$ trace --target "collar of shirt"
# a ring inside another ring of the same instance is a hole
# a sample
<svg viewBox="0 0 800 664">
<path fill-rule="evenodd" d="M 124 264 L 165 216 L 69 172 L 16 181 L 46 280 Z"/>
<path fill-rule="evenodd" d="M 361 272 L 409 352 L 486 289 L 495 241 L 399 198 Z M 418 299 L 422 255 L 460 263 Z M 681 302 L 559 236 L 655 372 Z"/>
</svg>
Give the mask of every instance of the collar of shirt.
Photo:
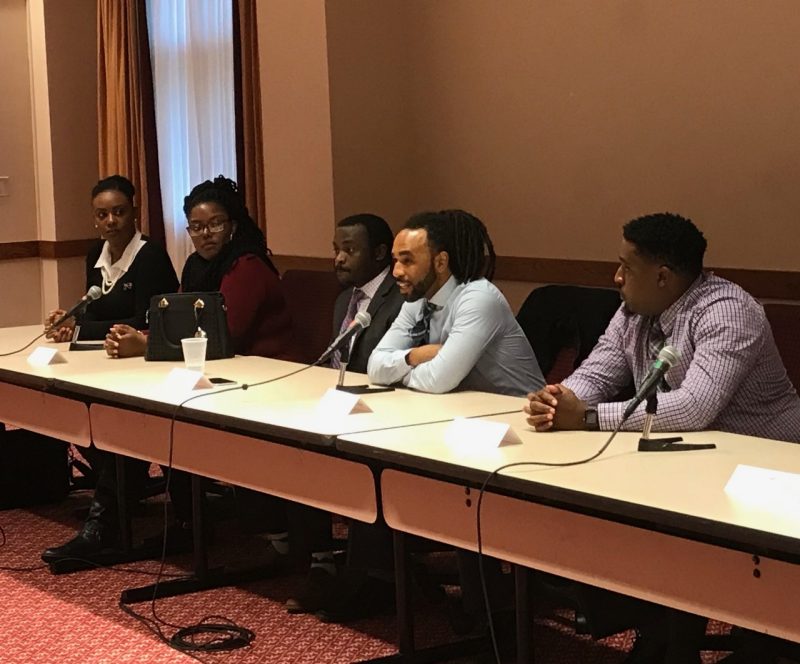
<svg viewBox="0 0 800 664">
<path fill-rule="evenodd" d="M 659 316 L 658 321 L 665 338 L 669 339 L 672 334 L 676 318 L 679 312 L 684 309 L 692 293 L 706 281 L 706 274 L 702 272 L 683 294 Z"/>
<path fill-rule="evenodd" d="M 137 230 L 133 237 L 124 250 L 122 255 L 119 260 L 112 264 L 108 240 L 104 244 L 101 253 L 94 267 L 100 268 L 104 278 L 107 281 L 115 281 L 126 273 L 139 251 L 146 241 L 142 239 L 142 233 Z"/>
<path fill-rule="evenodd" d="M 359 311 L 363 311 L 367 308 L 383 282 L 387 276 L 390 268 L 387 266 L 384 270 L 371 280 L 362 286 L 358 287 L 364 294 L 365 296 L 359 304 Z"/>
<path fill-rule="evenodd" d="M 459 285 L 454 276 L 452 274 L 447 281 L 430 299 L 429 302 L 437 307 L 436 311 L 441 310 L 447 303 Z"/>
</svg>

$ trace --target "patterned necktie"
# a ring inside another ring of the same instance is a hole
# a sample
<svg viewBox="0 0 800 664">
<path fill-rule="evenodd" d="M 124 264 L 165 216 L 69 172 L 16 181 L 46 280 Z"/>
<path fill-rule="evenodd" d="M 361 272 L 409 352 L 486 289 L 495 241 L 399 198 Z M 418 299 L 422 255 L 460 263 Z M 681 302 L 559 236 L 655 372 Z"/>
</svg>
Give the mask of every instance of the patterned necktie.
<svg viewBox="0 0 800 664">
<path fill-rule="evenodd" d="M 350 299 L 345 317 L 342 322 L 339 332 L 340 334 L 348 329 L 359 310 L 359 304 L 366 296 L 365 292 L 355 287 Z M 340 368 L 341 364 L 341 350 L 336 350 L 332 356 L 330 365 L 334 368 Z"/>
<path fill-rule="evenodd" d="M 430 339 L 430 323 L 433 313 L 440 308 L 427 300 L 422 307 L 422 316 L 409 331 L 412 341 L 416 347 L 428 344 Z"/>
<path fill-rule="evenodd" d="M 651 362 L 657 360 L 660 352 L 666 343 L 666 338 L 658 318 L 652 318 L 650 328 L 648 334 L 648 346 Z M 667 392 L 671 390 L 664 375 L 661 380 L 658 387 L 658 391 Z"/>
</svg>

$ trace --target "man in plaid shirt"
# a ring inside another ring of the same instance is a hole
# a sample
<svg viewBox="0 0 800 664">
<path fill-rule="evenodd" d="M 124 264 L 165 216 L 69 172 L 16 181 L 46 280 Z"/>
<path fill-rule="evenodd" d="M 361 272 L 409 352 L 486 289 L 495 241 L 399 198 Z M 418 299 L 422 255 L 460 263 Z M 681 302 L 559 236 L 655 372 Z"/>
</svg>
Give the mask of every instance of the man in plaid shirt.
<svg viewBox="0 0 800 664">
<path fill-rule="evenodd" d="M 562 384 L 548 385 L 527 397 L 528 423 L 538 431 L 587 429 L 614 430 L 622 421 L 627 402 L 614 399 L 632 385 L 641 385 L 661 347 L 667 344 L 679 350 L 680 360 L 668 370 L 658 389 L 658 412 L 652 429 L 664 431 L 691 431 L 711 429 L 800 443 L 800 398 L 789 380 L 761 305 L 739 286 L 702 270 L 707 240 L 691 221 L 668 212 L 636 218 L 624 226 L 619 267 L 614 278 L 624 301 L 588 358 Z M 625 664 L 688 664 L 701 662 L 699 654 L 706 623 L 704 618 L 631 600 L 626 612 L 638 616 L 639 637 Z M 644 404 L 639 405 L 622 427 L 631 431 L 643 428 Z"/>
<path fill-rule="evenodd" d="M 632 384 L 639 386 L 665 343 L 678 349 L 681 358 L 667 373 L 659 388 L 658 413 L 652 428 L 657 431 L 693 431 L 711 429 L 800 443 L 800 400 L 786 373 L 762 306 L 739 286 L 703 270 L 702 263 L 706 245 L 704 237 L 691 221 L 674 214 L 664 213 L 637 218 L 624 226 L 619 268 L 614 278 L 624 301 L 591 354 L 576 371 L 559 385 L 549 385 L 528 397 L 528 423 L 540 431 L 555 429 L 590 429 L 613 430 L 622 420 L 626 402 L 612 400 Z M 622 427 L 628 430 L 641 430 L 644 418 L 644 404 L 640 405 Z"/>
</svg>

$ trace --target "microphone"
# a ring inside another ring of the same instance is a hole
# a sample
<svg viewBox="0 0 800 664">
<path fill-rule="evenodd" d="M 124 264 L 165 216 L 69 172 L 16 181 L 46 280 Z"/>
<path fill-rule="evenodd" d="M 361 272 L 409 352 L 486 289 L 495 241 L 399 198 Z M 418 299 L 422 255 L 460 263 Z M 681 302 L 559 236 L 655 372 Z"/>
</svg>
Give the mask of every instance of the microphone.
<svg viewBox="0 0 800 664">
<path fill-rule="evenodd" d="M 94 285 L 89 288 L 86 294 L 82 297 L 78 303 L 74 305 L 71 309 L 52 324 L 51 329 L 55 329 L 62 325 L 65 321 L 79 313 L 83 309 L 92 301 L 99 299 L 102 295 L 102 289 L 98 286 Z"/>
<path fill-rule="evenodd" d="M 660 351 L 657 358 L 652 364 L 648 373 L 635 395 L 624 411 L 623 422 L 631 415 L 641 402 L 645 400 L 651 394 L 656 391 L 658 385 L 668 370 L 678 362 L 680 358 L 680 354 L 678 350 L 671 346 L 664 346 Z"/>
<path fill-rule="evenodd" d="M 328 360 L 334 351 L 342 348 L 356 335 L 362 330 L 368 327 L 371 322 L 371 317 L 369 313 L 365 312 L 358 312 L 348 327 L 338 335 L 314 364 L 318 365 Z"/>
</svg>

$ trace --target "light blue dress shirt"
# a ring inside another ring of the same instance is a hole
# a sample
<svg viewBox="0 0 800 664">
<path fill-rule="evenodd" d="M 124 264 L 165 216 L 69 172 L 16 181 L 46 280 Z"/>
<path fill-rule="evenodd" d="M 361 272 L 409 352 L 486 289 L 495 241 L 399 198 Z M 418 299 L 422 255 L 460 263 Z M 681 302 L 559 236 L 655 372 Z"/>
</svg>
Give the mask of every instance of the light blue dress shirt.
<svg viewBox="0 0 800 664">
<path fill-rule="evenodd" d="M 399 383 L 424 392 L 445 393 L 457 389 L 482 391 L 521 396 L 541 388 L 545 383 L 537 361 L 526 337 L 516 320 L 504 296 L 492 283 L 485 279 L 459 284 L 452 276 L 430 300 L 440 308 L 433 313 L 430 324 L 430 344 L 444 344 L 435 358 L 413 368 L 406 363 L 407 352 L 415 345 L 409 332 L 421 317 L 425 300 L 406 302 L 392 325 L 371 355 L 368 364 L 368 372 L 371 383 L 389 385 Z"/>
</svg>

